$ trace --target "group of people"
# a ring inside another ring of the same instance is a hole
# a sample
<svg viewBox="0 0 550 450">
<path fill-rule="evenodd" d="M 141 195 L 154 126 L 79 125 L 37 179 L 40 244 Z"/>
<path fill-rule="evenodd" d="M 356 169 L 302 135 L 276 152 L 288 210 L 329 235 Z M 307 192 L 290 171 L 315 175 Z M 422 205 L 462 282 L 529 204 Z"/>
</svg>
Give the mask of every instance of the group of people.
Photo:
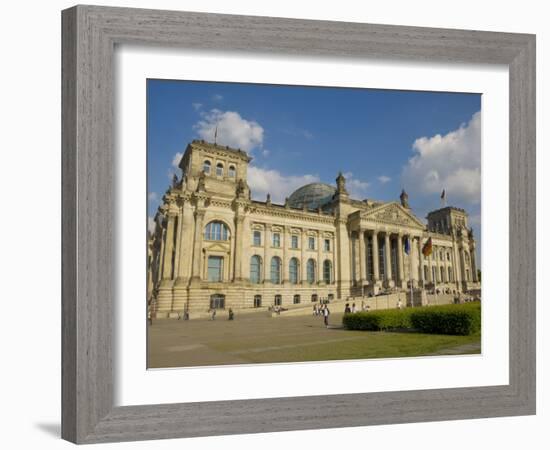
<svg viewBox="0 0 550 450">
<path fill-rule="evenodd" d="M 214 308 L 212 308 L 208 310 L 208 311 L 210 315 L 210 320 L 212 321 L 216 319 L 217 310 Z M 234 320 L 234 313 L 231 307 L 228 310 L 228 320 Z"/>
<path fill-rule="evenodd" d="M 328 320 L 330 313 L 330 311 L 327 304 L 317 305 L 316 303 L 313 307 L 313 315 L 316 316 L 322 316 L 324 321 L 324 325 L 328 328 L 329 325 Z"/>
</svg>

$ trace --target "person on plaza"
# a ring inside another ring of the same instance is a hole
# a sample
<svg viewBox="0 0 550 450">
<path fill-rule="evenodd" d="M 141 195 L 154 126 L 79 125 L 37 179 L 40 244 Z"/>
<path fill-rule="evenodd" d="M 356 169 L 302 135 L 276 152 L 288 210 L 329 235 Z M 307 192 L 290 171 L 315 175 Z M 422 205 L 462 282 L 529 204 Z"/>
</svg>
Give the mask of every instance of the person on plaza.
<svg viewBox="0 0 550 450">
<path fill-rule="evenodd" d="M 217 309 L 213 308 L 209 311 L 211 312 L 211 316 L 210 320 L 215 320 L 216 314 L 216 310 Z"/>
<path fill-rule="evenodd" d="M 402 308 L 402 302 L 400 296 L 398 299 L 397 305 L 397 309 L 401 310 Z"/>
<path fill-rule="evenodd" d="M 313 307 L 313 316 L 317 316 L 318 314 L 317 304 L 314 304 Z"/>
<path fill-rule="evenodd" d="M 349 306 L 349 303 L 346 303 L 345 306 L 344 314 L 348 314 L 351 313 L 351 310 Z"/>
<path fill-rule="evenodd" d="M 327 306 L 325 305 L 323 312 L 324 324 L 328 329 L 329 323 L 328 325 L 328 320 L 330 313 L 330 312 Z"/>
<path fill-rule="evenodd" d="M 354 303 L 352 304 L 351 313 L 355 313 L 356 311 L 356 304 Z"/>
<path fill-rule="evenodd" d="M 234 320 L 234 313 L 232 309 L 230 308 L 229 307 L 228 314 L 228 320 Z"/>
</svg>

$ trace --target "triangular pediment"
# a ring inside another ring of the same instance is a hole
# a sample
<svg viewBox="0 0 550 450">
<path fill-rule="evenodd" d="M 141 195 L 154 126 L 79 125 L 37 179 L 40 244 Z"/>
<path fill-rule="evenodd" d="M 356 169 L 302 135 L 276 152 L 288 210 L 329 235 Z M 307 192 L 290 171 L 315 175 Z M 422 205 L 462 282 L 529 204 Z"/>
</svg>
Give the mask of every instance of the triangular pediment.
<svg viewBox="0 0 550 450">
<path fill-rule="evenodd" d="M 218 241 L 214 241 L 216 242 L 209 243 L 205 245 L 205 247 L 208 251 L 215 252 L 215 251 L 226 252 L 228 251 L 229 245 L 228 243 L 223 243 Z"/>
<path fill-rule="evenodd" d="M 408 210 L 397 203 L 393 202 L 391 203 L 387 203 L 376 207 L 368 211 L 361 212 L 361 219 L 370 220 L 381 222 L 392 225 L 393 224 L 421 229 L 425 229 L 425 224 L 420 221 L 417 217 Z"/>
</svg>

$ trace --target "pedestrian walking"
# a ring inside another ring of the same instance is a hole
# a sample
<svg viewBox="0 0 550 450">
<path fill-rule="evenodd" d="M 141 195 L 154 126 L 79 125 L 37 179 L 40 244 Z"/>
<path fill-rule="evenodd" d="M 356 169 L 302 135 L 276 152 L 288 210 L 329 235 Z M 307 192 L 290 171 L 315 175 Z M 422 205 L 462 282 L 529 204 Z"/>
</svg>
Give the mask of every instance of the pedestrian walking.
<svg viewBox="0 0 550 450">
<path fill-rule="evenodd" d="M 229 307 L 228 314 L 228 320 L 234 320 L 234 313 L 232 309 L 230 308 Z"/>
<path fill-rule="evenodd" d="M 215 320 L 216 314 L 216 310 L 217 309 L 213 308 L 210 310 L 211 314 L 211 319 L 209 320 Z"/>
<path fill-rule="evenodd" d="M 351 313 L 351 310 L 348 302 L 347 304 L 346 302 L 345 307 L 344 314 L 348 314 Z"/>
<path fill-rule="evenodd" d="M 323 312 L 324 323 L 325 327 L 327 327 L 328 329 L 329 323 L 328 325 L 328 320 L 330 313 L 330 312 L 327 306 L 325 305 Z"/>
<path fill-rule="evenodd" d="M 351 313 L 355 313 L 356 311 L 356 304 L 354 303 L 352 304 Z"/>
</svg>

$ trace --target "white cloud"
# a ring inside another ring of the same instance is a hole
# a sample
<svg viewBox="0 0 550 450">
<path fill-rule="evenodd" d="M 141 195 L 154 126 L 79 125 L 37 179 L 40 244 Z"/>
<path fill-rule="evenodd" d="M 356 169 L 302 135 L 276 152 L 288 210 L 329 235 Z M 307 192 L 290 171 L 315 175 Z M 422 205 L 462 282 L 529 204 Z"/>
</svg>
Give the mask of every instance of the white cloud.
<svg viewBox="0 0 550 450">
<path fill-rule="evenodd" d="M 174 169 L 179 169 L 179 164 L 183 155 L 183 153 L 182 152 L 178 152 L 173 156 L 172 163 L 172 167 L 176 168 Z"/>
<path fill-rule="evenodd" d="M 263 149 L 262 152 L 262 156 L 264 157 L 268 157 L 270 153 L 270 150 L 266 149 Z"/>
<path fill-rule="evenodd" d="M 158 200 L 158 194 L 155 192 L 149 192 L 148 196 L 148 200 L 152 202 L 154 202 Z"/>
<path fill-rule="evenodd" d="M 155 231 L 155 222 L 153 217 L 149 216 L 148 215 L 147 226 L 148 230 L 151 234 L 152 233 Z"/>
<path fill-rule="evenodd" d="M 385 176 L 386 175 L 382 175 L 378 177 L 378 181 L 383 184 L 387 183 L 387 182 L 391 181 L 391 177 Z"/>
<path fill-rule="evenodd" d="M 193 127 L 200 137 L 206 141 L 213 142 L 217 126 L 217 143 L 223 145 L 227 145 L 234 148 L 239 148 L 248 152 L 258 147 L 262 147 L 264 129 L 256 121 L 243 119 L 238 112 L 232 111 L 221 111 L 213 108 L 210 112 L 202 114 L 202 120 L 195 124 Z"/>
<path fill-rule="evenodd" d="M 252 198 L 259 200 L 265 200 L 267 193 L 270 193 L 272 201 L 276 203 L 284 203 L 285 198 L 287 197 L 298 188 L 307 184 L 320 181 L 319 176 L 309 174 L 298 176 L 289 176 L 281 174 L 278 170 L 266 169 L 253 166 L 248 167 L 248 183 L 252 192 Z"/>
<path fill-rule="evenodd" d="M 215 101 L 219 102 L 223 100 L 223 96 L 219 94 L 216 94 L 212 95 L 212 100 Z"/>
<path fill-rule="evenodd" d="M 481 112 L 476 112 L 468 124 L 463 124 L 457 129 L 443 136 L 422 137 L 416 140 L 413 145 L 414 156 L 409 159 L 408 163 L 403 169 L 403 184 L 410 194 L 424 196 L 439 194 L 444 188 L 450 201 L 456 202 L 456 206 L 463 204 L 476 204 L 480 202 L 481 186 Z"/>
<path fill-rule="evenodd" d="M 346 179 L 346 188 L 351 197 L 357 199 L 362 199 L 367 197 L 367 191 L 370 185 L 368 182 L 355 178 L 352 172 L 348 172 L 343 174 Z"/>
<path fill-rule="evenodd" d="M 196 111 L 200 110 L 202 107 L 203 106 L 202 103 L 196 102 L 191 104 L 193 105 L 192 106 L 195 110 Z"/>
</svg>

